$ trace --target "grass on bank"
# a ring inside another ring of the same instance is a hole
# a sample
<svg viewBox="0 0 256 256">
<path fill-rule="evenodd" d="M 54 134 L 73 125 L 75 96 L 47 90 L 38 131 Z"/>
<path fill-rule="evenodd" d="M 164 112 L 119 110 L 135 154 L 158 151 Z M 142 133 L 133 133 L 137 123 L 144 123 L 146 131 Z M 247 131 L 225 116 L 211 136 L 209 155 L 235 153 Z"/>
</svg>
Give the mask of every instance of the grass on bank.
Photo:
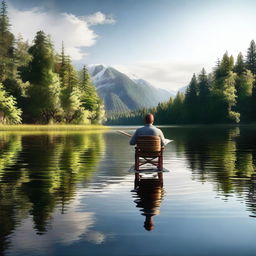
<svg viewBox="0 0 256 256">
<path fill-rule="evenodd" d="M 105 130 L 109 129 L 109 127 L 102 125 L 68 125 L 64 124 L 44 125 L 36 125 L 32 124 L 32 125 L 27 124 L 24 124 L 20 125 L 0 125 L 0 131 L 90 131 L 101 130 Z"/>
</svg>

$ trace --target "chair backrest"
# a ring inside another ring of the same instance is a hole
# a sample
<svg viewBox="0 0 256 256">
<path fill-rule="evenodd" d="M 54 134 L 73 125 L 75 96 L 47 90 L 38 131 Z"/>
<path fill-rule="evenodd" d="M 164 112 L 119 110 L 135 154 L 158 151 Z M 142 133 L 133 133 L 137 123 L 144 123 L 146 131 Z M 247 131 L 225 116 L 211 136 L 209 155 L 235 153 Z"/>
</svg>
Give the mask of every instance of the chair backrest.
<svg viewBox="0 0 256 256">
<path fill-rule="evenodd" d="M 145 152 L 157 152 L 161 151 L 161 141 L 159 136 L 139 136 L 136 141 L 137 147 L 140 151 Z"/>
</svg>

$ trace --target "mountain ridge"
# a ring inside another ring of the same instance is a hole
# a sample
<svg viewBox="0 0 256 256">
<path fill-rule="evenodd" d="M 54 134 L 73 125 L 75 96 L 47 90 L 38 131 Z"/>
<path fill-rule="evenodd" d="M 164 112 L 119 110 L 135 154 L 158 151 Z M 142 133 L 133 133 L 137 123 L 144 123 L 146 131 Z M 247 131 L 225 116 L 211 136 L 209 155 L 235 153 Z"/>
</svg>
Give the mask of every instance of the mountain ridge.
<svg viewBox="0 0 256 256">
<path fill-rule="evenodd" d="M 100 64 L 98 65 L 92 65 L 88 66 L 88 70 L 91 76 L 91 78 L 100 96 L 103 100 L 105 104 L 106 112 L 122 112 L 131 110 L 135 110 L 143 108 L 150 108 L 158 105 L 158 103 L 169 100 L 170 97 L 174 97 L 175 94 L 164 89 L 157 88 L 155 87 L 145 80 L 140 78 L 132 79 L 127 75 L 110 66 L 105 66 Z"/>
</svg>

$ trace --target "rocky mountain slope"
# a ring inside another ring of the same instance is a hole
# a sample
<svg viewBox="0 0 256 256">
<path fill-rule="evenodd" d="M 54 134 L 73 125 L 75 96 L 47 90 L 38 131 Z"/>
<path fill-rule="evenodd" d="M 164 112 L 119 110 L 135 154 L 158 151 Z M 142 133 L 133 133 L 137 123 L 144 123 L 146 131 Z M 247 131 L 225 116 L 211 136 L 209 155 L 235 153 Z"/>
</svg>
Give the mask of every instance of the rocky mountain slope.
<svg viewBox="0 0 256 256">
<path fill-rule="evenodd" d="M 166 101 L 175 94 L 163 89 L 156 88 L 146 81 L 142 79 L 135 79 L 131 78 L 125 74 L 117 70 L 112 67 L 108 67 L 101 65 L 93 65 L 88 67 L 89 72 L 91 76 L 93 82 L 96 87 L 99 94 L 104 101 L 106 110 L 109 112 L 124 112 L 128 110 L 133 110 L 140 109 L 144 107 L 148 108 L 155 106 L 160 102 Z"/>
</svg>

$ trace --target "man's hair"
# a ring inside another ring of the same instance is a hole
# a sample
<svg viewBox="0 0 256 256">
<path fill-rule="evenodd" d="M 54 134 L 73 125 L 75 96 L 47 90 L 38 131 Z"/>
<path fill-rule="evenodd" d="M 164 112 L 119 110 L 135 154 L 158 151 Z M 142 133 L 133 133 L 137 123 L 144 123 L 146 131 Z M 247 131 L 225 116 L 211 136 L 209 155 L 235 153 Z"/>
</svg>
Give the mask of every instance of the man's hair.
<svg viewBox="0 0 256 256">
<path fill-rule="evenodd" d="M 146 124 L 150 124 L 154 122 L 154 115 L 150 113 L 146 115 L 145 118 L 145 122 Z"/>
</svg>

